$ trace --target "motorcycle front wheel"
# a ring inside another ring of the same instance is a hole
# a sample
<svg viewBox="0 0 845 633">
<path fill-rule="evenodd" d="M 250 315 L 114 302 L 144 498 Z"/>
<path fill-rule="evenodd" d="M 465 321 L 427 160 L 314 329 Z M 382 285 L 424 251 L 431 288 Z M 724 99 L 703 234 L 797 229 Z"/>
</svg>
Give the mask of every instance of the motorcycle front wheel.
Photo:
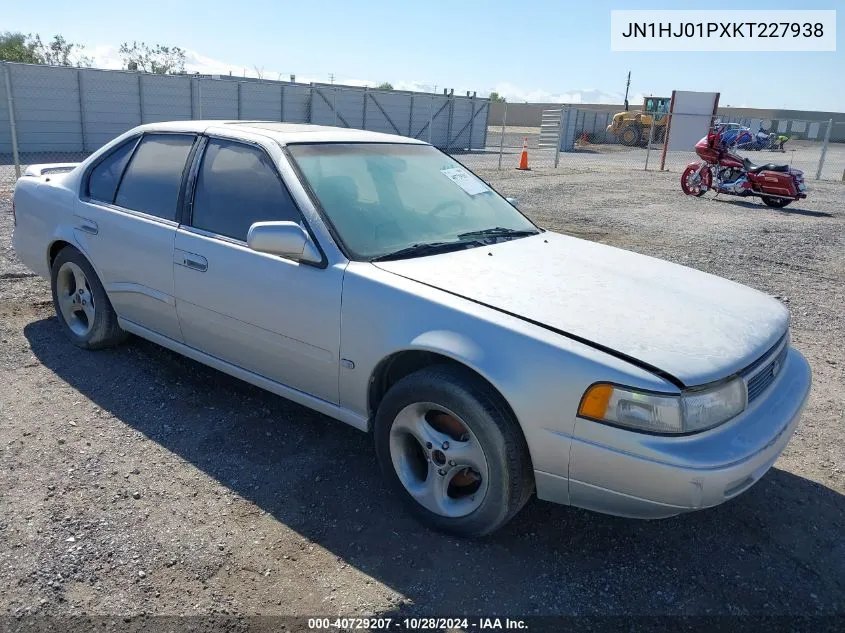
<svg viewBox="0 0 845 633">
<path fill-rule="evenodd" d="M 691 166 L 686 168 L 682 174 L 681 179 L 681 186 L 684 194 L 699 197 L 703 195 L 706 191 L 710 189 L 712 182 L 712 176 L 709 168 L 704 169 L 697 176 L 698 166 Z"/>
</svg>

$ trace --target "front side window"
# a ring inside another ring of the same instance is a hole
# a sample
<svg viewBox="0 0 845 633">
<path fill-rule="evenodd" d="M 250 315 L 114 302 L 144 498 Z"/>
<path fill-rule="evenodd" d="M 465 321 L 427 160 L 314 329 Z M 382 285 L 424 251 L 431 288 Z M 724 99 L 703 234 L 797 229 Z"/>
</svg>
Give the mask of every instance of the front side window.
<svg viewBox="0 0 845 633">
<path fill-rule="evenodd" d="M 105 158 L 91 171 L 88 182 L 88 197 L 102 202 L 113 203 L 120 178 L 138 141 L 137 137 L 124 143 Z"/>
<path fill-rule="evenodd" d="M 511 238 L 539 232 L 532 223 L 482 181 L 447 155 L 428 145 L 367 143 L 349 144 L 327 143 L 323 144 L 291 144 L 288 149 L 350 255 L 357 259 L 375 259 L 418 245 L 472 246 L 492 235 Z"/>
<path fill-rule="evenodd" d="M 124 208 L 138 211 L 169 220 L 176 220 L 178 198 L 186 162 L 195 138 L 193 135 L 162 134 L 150 134 L 143 137 L 128 166 L 119 187 L 115 200 L 115 204 Z"/>
<path fill-rule="evenodd" d="M 208 142 L 196 182 L 191 225 L 197 228 L 246 242 L 248 230 L 255 221 L 300 221 L 300 214 L 287 190 L 280 179 L 270 158 L 264 151 L 246 144 L 218 139 L 213 139 Z"/>
</svg>

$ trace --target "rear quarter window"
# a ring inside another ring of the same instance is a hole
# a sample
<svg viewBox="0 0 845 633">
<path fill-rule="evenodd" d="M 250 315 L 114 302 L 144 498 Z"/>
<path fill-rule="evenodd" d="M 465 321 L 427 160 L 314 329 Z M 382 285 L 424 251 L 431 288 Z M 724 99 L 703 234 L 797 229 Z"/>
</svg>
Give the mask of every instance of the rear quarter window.
<svg viewBox="0 0 845 633">
<path fill-rule="evenodd" d="M 138 141 L 137 137 L 122 144 L 108 155 L 91 171 L 88 181 L 87 196 L 92 199 L 113 204 L 120 178 Z"/>
</svg>

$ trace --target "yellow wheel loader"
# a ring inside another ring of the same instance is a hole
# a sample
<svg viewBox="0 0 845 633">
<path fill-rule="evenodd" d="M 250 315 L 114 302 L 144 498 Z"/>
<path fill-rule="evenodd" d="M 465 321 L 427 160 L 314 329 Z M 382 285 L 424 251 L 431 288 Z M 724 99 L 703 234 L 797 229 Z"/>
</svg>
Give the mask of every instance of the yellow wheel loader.
<svg viewBox="0 0 845 633">
<path fill-rule="evenodd" d="M 655 126 L 652 138 L 653 142 L 662 142 L 665 135 L 666 125 L 668 121 L 668 114 L 671 97 L 644 97 L 641 111 L 624 111 L 615 114 L 611 123 L 607 128 L 607 132 L 618 138 L 622 144 L 630 146 L 645 146 L 649 139 L 651 125 Z"/>
</svg>

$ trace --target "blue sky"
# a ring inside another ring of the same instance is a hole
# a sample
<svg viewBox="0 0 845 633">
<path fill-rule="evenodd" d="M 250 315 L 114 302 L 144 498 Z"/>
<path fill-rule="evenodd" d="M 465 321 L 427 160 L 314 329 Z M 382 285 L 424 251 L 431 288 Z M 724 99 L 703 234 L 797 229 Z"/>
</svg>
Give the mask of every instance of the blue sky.
<svg viewBox="0 0 845 633">
<path fill-rule="evenodd" d="M 244 0 L 220 2 L 87 0 L 39 0 L 36 8 L 25 2 L 8 2 L 3 11 L 3 29 L 39 34 L 46 39 L 57 33 L 85 45 L 101 66 L 120 67 L 117 48 L 121 42 L 134 40 L 178 46 L 188 50 L 188 70 L 255 75 L 257 69 L 270 79 L 295 73 L 300 81 L 328 81 L 332 72 L 336 82 L 355 83 L 392 82 L 397 88 L 475 90 L 481 95 L 495 89 L 513 101 L 620 102 L 628 69 L 632 71 L 631 95 L 668 94 L 674 89 L 720 91 L 722 105 L 845 111 L 845 53 L 841 36 L 837 52 L 793 53 L 613 53 L 609 48 L 610 9 L 710 9 L 718 19 L 718 9 L 838 9 L 837 32 L 841 34 L 845 7 L 841 1 L 798 2 L 781 0 L 697 3 L 616 1 L 564 2 L 549 0 L 451 0 L 294 1 Z"/>
</svg>

